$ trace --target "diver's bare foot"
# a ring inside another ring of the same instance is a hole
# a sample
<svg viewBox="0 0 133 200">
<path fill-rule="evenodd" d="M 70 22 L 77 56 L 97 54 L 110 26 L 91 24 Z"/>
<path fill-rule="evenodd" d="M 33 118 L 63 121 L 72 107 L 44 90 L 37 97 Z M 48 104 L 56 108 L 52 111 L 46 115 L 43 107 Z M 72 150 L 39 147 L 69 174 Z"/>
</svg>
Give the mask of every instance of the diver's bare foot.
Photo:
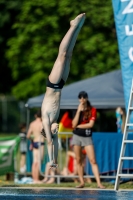
<svg viewBox="0 0 133 200">
<path fill-rule="evenodd" d="M 83 14 L 78 15 L 74 20 L 70 21 L 70 25 L 73 26 L 83 27 L 82 26 L 85 20 L 85 13 L 81 13 Z"/>
</svg>

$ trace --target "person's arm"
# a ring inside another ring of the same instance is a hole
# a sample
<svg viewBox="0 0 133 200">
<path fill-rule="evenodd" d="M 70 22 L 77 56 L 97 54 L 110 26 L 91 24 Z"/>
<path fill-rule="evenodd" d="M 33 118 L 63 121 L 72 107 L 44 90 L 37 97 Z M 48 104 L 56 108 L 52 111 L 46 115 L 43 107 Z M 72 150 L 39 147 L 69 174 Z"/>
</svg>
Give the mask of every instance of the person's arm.
<svg viewBox="0 0 133 200">
<path fill-rule="evenodd" d="M 90 122 L 85 124 L 80 124 L 76 127 L 78 128 L 87 129 L 88 128 L 92 128 L 94 126 L 95 122 L 94 120 L 90 120 Z"/>
<path fill-rule="evenodd" d="M 73 120 L 72 121 L 72 128 L 76 128 L 77 125 L 79 120 L 80 114 L 81 113 L 77 110 L 76 114 Z"/>
<path fill-rule="evenodd" d="M 82 112 L 83 110 L 83 105 L 84 104 L 80 103 L 76 112 L 74 119 L 72 121 L 72 127 L 75 128 L 77 127 L 79 120 L 81 110 Z"/>
<path fill-rule="evenodd" d="M 52 140 L 51 126 L 49 118 L 46 114 L 45 116 L 42 117 L 42 122 L 46 136 L 46 138 L 48 141 Z"/>
<path fill-rule="evenodd" d="M 92 128 L 94 126 L 97 114 L 97 112 L 95 108 L 93 107 L 91 110 L 91 117 L 89 122 L 85 124 L 80 124 L 76 127 L 79 128 L 85 129 L 88 128 Z"/>
</svg>

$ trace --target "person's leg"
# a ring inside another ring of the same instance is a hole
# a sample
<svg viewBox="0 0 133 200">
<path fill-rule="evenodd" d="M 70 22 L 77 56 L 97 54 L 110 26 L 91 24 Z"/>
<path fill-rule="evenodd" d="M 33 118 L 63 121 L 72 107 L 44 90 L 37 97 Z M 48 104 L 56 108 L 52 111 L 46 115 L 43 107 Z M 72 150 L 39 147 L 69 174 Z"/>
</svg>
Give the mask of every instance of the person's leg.
<svg viewBox="0 0 133 200">
<path fill-rule="evenodd" d="M 50 179 L 45 183 L 50 184 L 51 184 L 55 182 L 55 177 L 50 177 Z M 52 176 L 56 175 L 55 174 L 56 169 L 55 168 L 50 170 L 50 175 Z"/>
<path fill-rule="evenodd" d="M 41 181 L 44 183 L 46 183 L 47 182 L 49 178 L 46 176 L 50 175 L 50 165 L 49 161 L 46 165 L 45 174 L 45 178 Z"/>
<path fill-rule="evenodd" d="M 81 153 L 81 146 L 74 145 L 74 149 L 77 165 L 77 169 L 79 177 L 81 183 L 78 187 L 77 185 L 77 188 L 81 188 L 84 187 L 83 171 L 83 167 Z"/>
<path fill-rule="evenodd" d="M 93 173 L 96 179 L 98 187 L 101 188 L 105 188 L 101 183 L 100 178 L 98 166 L 96 162 L 95 156 L 94 147 L 93 145 L 89 145 L 85 147 L 86 152 L 92 168 Z"/>
<path fill-rule="evenodd" d="M 41 181 L 44 183 L 50 184 L 55 182 L 55 177 L 52 177 L 48 178 L 47 176 L 49 175 L 54 176 L 55 174 L 55 170 L 57 169 L 50 169 L 50 162 L 48 162 L 46 166 L 45 174 L 45 178 Z"/>
<path fill-rule="evenodd" d="M 23 173 L 26 171 L 26 154 L 22 154 L 21 152 L 20 166 L 20 172 Z"/>
<path fill-rule="evenodd" d="M 34 148 L 33 151 L 33 157 L 32 172 L 32 177 L 34 181 L 34 183 L 40 183 L 39 178 L 39 163 L 38 152 L 39 150 Z"/>
<path fill-rule="evenodd" d="M 59 83 L 59 82 L 61 79 L 62 78 L 65 82 L 68 76 L 70 63 L 73 49 L 79 32 L 84 22 L 85 18 L 85 13 L 82 14 L 78 15 L 75 19 L 71 21 L 69 30 L 68 31 L 61 42 L 59 49 L 58 57 L 57 58 L 55 62 L 52 70 L 50 75 L 49 76 L 49 80 L 53 83 Z"/>
<path fill-rule="evenodd" d="M 36 172 L 35 167 L 36 169 L 36 165 L 33 161 L 32 166 L 32 177 L 34 181 L 36 178 Z"/>
<path fill-rule="evenodd" d="M 33 150 L 33 157 L 32 170 L 32 177 L 35 182 L 37 176 L 36 165 L 36 152 L 34 148 Z"/>
<path fill-rule="evenodd" d="M 65 165 L 61 173 L 62 175 L 66 176 L 71 173 L 72 173 L 69 169 L 70 156 L 73 156 L 73 153 L 75 158 L 75 156 L 74 152 L 70 151 L 67 151 L 66 154 L 66 158 Z M 73 167 L 74 169 L 74 166 Z"/>
<path fill-rule="evenodd" d="M 74 177 L 76 175 L 78 175 L 77 166 L 76 158 L 75 157 L 75 153 L 73 151 L 74 155 L 73 166 L 73 173 Z M 77 183 L 79 182 L 79 178 L 73 178 L 74 182 Z"/>
<path fill-rule="evenodd" d="M 70 22 L 70 24 L 73 28 L 74 25 L 74 27 L 77 26 L 77 27 L 73 36 L 71 42 L 67 51 L 66 54 L 67 60 L 66 58 L 65 66 L 62 77 L 62 79 L 66 82 L 67 79 L 69 74 L 70 68 L 70 64 L 71 60 L 74 47 L 79 33 L 84 23 L 85 19 L 85 13 L 84 13 L 80 15 L 75 18 L 75 19 Z M 80 19 L 80 18 L 82 18 L 81 22 Z"/>
<path fill-rule="evenodd" d="M 39 164 L 40 163 L 37 162 L 33 163 L 32 168 L 32 175 L 34 183 L 41 183 L 41 181 L 39 179 Z"/>
<path fill-rule="evenodd" d="M 82 157 L 83 169 L 85 169 L 86 161 L 86 154 L 85 156 L 82 152 Z M 88 183 L 92 183 L 92 182 L 91 178 L 84 178 L 84 181 Z"/>
<path fill-rule="evenodd" d="M 34 182 L 38 181 L 39 179 L 39 174 L 38 167 L 39 169 L 38 164 L 37 162 L 33 162 L 32 167 L 32 177 Z"/>
<path fill-rule="evenodd" d="M 61 175 L 66 176 L 69 174 L 68 168 L 66 167 L 65 166 L 61 172 Z"/>
</svg>

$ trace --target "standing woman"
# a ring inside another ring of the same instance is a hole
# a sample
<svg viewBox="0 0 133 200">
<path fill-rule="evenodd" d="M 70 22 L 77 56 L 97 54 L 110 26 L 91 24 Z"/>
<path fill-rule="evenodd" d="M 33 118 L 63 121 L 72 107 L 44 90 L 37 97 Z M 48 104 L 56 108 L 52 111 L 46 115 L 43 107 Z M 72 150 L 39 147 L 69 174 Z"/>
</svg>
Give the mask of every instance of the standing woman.
<svg viewBox="0 0 133 200">
<path fill-rule="evenodd" d="M 83 170 L 82 156 L 81 151 L 83 146 L 84 147 L 89 160 L 92 168 L 92 170 L 97 182 L 97 186 L 100 188 L 106 188 L 101 184 L 100 179 L 99 172 L 97 163 L 96 162 L 94 148 L 92 140 L 92 129 L 94 125 L 96 118 L 96 110 L 95 108 L 91 106 L 90 102 L 88 100 L 88 95 L 85 91 L 81 91 L 78 96 L 80 104 L 79 105 L 75 116 L 72 122 L 72 125 L 74 129 L 73 139 L 74 151 L 76 156 L 78 171 L 80 182 L 81 182 L 79 186 L 76 187 L 78 188 L 82 188 L 84 187 Z"/>
<path fill-rule="evenodd" d="M 41 110 L 42 110 L 42 118 L 43 128 L 42 134 L 45 136 L 46 133 L 48 151 L 50 163 L 50 167 L 53 168 L 57 168 L 58 146 L 58 134 L 57 136 L 58 130 L 58 126 L 57 121 L 59 116 L 60 108 L 60 104 L 61 90 L 63 87 L 68 77 L 73 49 L 76 42 L 77 37 L 82 27 L 85 20 L 85 13 L 78 15 L 75 19 L 70 22 L 70 27 L 68 31 L 62 41 L 59 48 L 59 52 L 51 72 L 47 80 L 46 86 L 46 91 Z"/>
</svg>

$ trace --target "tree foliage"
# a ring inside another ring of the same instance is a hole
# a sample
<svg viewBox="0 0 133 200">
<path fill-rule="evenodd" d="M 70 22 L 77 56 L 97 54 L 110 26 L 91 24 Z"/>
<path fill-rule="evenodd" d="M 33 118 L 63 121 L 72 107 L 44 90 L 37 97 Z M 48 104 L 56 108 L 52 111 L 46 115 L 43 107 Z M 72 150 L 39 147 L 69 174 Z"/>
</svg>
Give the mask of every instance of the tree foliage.
<svg viewBox="0 0 133 200">
<path fill-rule="evenodd" d="M 12 27 L 12 31 L 14 31 L 14 36 L 9 39 L 7 43 L 8 47 L 6 54 L 13 79 L 16 84 L 12 87 L 12 91 L 15 96 L 20 99 L 26 99 L 29 97 L 38 95 L 45 92 L 45 81 L 54 63 L 58 53 L 58 48 L 61 40 L 69 28 L 70 26 L 70 21 L 82 12 L 86 12 L 86 19 L 83 27 L 78 37 L 74 50 L 72 58 L 70 73 L 67 84 L 72 82 L 104 73 L 119 68 L 119 59 L 118 48 L 115 30 L 113 12 L 111 0 L 107 1 L 105 0 L 101 1 L 97 0 L 90 1 L 84 0 L 85 1 L 67 0 L 58 1 L 52 0 L 21 0 L 22 3 L 20 11 L 17 15 Z"/>
<path fill-rule="evenodd" d="M 3 94 L 10 92 L 11 87 L 14 83 L 14 82 L 11 75 L 11 70 L 8 66 L 8 61 L 5 56 L 5 53 L 8 47 L 7 48 L 7 43 L 8 39 L 16 35 L 13 29 L 11 28 L 20 10 L 21 6 L 21 1 L 12 1 L 0 0 L 0 56 L 1 54 L 0 63 L 0 93 L 5 93 Z"/>
</svg>

